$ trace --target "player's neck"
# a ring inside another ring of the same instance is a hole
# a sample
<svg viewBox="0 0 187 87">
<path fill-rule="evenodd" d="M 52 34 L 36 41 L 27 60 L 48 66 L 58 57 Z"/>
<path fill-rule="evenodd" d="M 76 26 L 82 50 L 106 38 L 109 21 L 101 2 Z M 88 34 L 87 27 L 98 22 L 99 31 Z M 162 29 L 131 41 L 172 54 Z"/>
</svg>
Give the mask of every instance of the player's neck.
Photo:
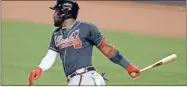
<svg viewBox="0 0 187 87">
<path fill-rule="evenodd" d="M 62 27 L 63 25 L 62 29 L 71 29 L 71 28 L 75 22 L 75 19 L 71 19 L 73 18 L 69 19 L 68 19 L 63 22 Z"/>
</svg>

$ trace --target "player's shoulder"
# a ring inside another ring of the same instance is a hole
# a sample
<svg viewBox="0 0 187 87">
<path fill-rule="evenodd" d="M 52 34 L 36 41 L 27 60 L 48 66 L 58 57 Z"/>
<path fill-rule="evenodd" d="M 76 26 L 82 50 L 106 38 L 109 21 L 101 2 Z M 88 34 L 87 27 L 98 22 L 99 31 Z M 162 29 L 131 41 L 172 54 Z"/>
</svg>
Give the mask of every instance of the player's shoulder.
<svg viewBox="0 0 187 87">
<path fill-rule="evenodd" d="M 81 23 L 89 28 L 97 28 L 97 25 L 93 23 L 84 21 L 80 21 Z"/>
<path fill-rule="evenodd" d="M 56 27 L 53 32 L 53 35 L 57 34 L 56 33 L 60 31 L 61 27 Z"/>
<path fill-rule="evenodd" d="M 56 27 L 54 31 L 55 32 L 56 32 L 60 31 L 61 27 Z"/>
</svg>

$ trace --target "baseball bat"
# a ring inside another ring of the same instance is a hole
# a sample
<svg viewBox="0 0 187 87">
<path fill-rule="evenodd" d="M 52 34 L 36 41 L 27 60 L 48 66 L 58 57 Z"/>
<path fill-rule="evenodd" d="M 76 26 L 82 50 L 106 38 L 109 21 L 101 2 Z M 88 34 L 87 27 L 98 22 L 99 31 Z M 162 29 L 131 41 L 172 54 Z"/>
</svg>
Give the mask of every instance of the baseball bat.
<svg viewBox="0 0 187 87">
<path fill-rule="evenodd" d="M 171 54 L 173 55 L 170 55 L 162 59 L 155 63 L 144 68 L 139 71 L 142 72 L 149 69 L 163 65 L 171 62 L 175 60 L 176 60 L 177 56 L 176 54 Z"/>
</svg>

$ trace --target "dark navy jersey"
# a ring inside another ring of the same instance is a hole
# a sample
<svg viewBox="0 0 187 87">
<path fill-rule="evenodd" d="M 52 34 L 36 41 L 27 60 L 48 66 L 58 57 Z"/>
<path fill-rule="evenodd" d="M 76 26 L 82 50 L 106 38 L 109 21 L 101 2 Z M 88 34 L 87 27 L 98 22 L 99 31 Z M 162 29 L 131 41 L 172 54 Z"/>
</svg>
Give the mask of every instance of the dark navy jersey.
<svg viewBox="0 0 187 87">
<path fill-rule="evenodd" d="M 97 27 L 93 24 L 79 21 L 75 21 L 71 29 L 63 29 L 59 28 L 54 31 L 52 36 L 51 41 L 49 48 L 50 49 L 55 51 L 59 53 L 63 64 L 65 74 L 67 76 L 79 69 L 82 68 L 89 66 L 92 66 L 92 54 L 93 46 L 94 46 L 98 47 L 101 43 L 104 38 L 99 31 Z"/>
</svg>

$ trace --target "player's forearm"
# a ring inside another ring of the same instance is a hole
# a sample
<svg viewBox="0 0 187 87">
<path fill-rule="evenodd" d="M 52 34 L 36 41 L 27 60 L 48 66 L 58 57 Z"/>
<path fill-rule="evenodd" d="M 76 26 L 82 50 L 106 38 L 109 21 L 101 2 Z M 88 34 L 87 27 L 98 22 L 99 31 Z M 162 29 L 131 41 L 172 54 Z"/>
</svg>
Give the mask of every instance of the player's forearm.
<svg viewBox="0 0 187 87">
<path fill-rule="evenodd" d="M 43 70 L 41 71 L 46 71 L 46 70 L 50 69 L 55 62 L 56 59 L 58 55 L 58 53 L 54 51 L 49 49 L 47 54 L 46 55 L 42 60 L 39 66 L 37 67 L 39 67 Z"/>
<path fill-rule="evenodd" d="M 120 54 L 120 53 L 117 49 L 113 48 L 115 49 L 107 56 L 109 59 L 111 61 L 116 64 L 118 64 L 124 68 L 126 69 L 130 64 L 130 62 L 126 59 L 128 58 L 126 58 Z M 110 49 L 112 49 L 111 47 Z M 105 54 L 105 53 L 104 52 L 104 54 Z"/>
<path fill-rule="evenodd" d="M 110 59 L 108 60 L 110 60 L 114 63 L 118 64 L 124 68 L 125 68 L 125 69 L 129 67 L 130 63 L 125 57 L 121 55 L 119 51 L 112 45 L 109 45 L 107 41 L 105 40 L 107 39 L 105 39 L 98 48 L 99 48 L 102 53 L 107 57 Z"/>
<path fill-rule="evenodd" d="M 114 50 L 114 52 L 115 54 L 109 58 L 111 61 L 115 63 L 120 65 L 121 66 L 126 69 L 127 68 L 129 67 L 130 63 L 127 59 L 128 58 L 126 58 L 120 54 L 121 53 L 117 50 Z"/>
</svg>

